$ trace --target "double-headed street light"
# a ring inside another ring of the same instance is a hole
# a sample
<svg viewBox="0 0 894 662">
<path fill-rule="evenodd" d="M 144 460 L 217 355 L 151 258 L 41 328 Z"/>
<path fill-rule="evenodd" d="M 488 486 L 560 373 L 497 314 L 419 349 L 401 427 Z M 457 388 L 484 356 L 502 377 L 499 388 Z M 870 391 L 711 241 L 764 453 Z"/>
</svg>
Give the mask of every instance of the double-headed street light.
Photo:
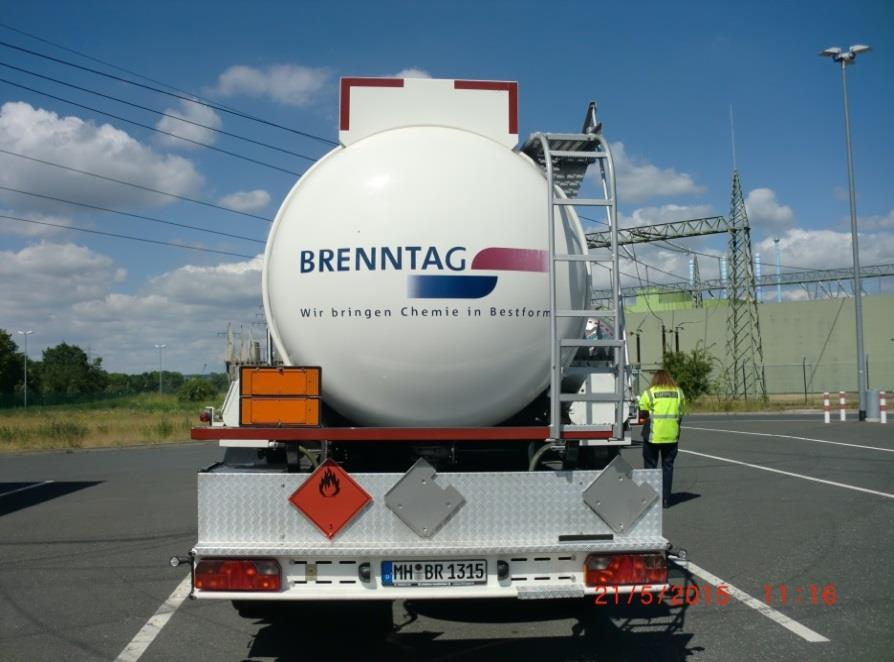
<svg viewBox="0 0 894 662">
<path fill-rule="evenodd" d="M 29 335 L 33 334 L 33 330 L 18 330 L 17 334 L 24 336 L 24 357 L 23 361 L 24 365 L 24 382 L 23 386 L 24 404 L 24 408 L 27 409 L 27 389 L 28 381 L 27 383 L 28 371 L 28 354 L 27 343 Z"/>
<path fill-rule="evenodd" d="M 168 346 L 165 344 L 155 344 L 154 347 L 159 350 L 159 394 L 163 393 L 162 392 L 162 382 L 163 366 L 162 359 L 163 353 L 163 349 Z"/>
<path fill-rule="evenodd" d="M 858 420 L 862 421 L 866 419 L 865 366 L 863 339 L 862 308 L 862 292 L 861 285 L 854 174 L 848 104 L 847 78 L 846 74 L 847 66 L 854 63 L 857 54 L 871 50 L 867 45 L 858 44 L 850 47 L 846 52 L 837 47 L 829 48 L 821 51 L 820 55 L 830 57 L 841 66 L 848 173 L 853 260 L 853 284 L 855 304 L 857 359 L 857 386 L 859 398 L 859 407 Z"/>
</svg>

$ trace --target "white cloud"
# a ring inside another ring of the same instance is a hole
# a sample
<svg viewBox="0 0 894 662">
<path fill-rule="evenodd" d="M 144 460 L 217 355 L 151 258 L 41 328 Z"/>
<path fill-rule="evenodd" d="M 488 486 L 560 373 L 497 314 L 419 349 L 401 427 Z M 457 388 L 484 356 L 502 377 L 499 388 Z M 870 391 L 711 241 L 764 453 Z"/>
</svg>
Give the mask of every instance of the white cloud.
<svg viewBox="0 0 894 662">
<path fill-rule="evenodd" d="M 167 343 L 164 359 L 166 365 L 183 372 L 199 372 L 205 363 L 210 371 L 222 371 L 225 341 L 216 335 L 232 323 L 237 327 L 254 323 L 261 301 L 260 277 L 263 258 L 258 256 L 252 260 L 208 266 L 187 265 L 148 280 L 137 294 L 110 293 L 104 297 L 73 305 L 72 312 L 78 323 L 104 340 L 105 364 L 114 369 L 131 371 L 152 368 L 157 357 L 152 348 L 155 343 Z M 264 335 L 260 329 L 256 337 Z"/>
<path fill-rule="evenodd" d="M 420 68 L 410 67 L 412 68 L 405 68 L 392 76 L 396 78 L 430 78 L 432 77 L 430 73 Z"/>
<path fill-rule="evenodd" d="M 164 355 L 164 366 L 185 372 L 200 372 L 204 363 L 212 371 L 221 371 L 225 344 L 217 334 L 231 322 L 237 327 L 255 322 L 261 299 L 260 290 L 261 256 L 242 262 L 221 263 L 208 266 L 188 265 L 149 279 L 134 293 L 124 293 L 126 273 L 112 258 L 79 245 L 42 242 L 17 251 L 0 252 L 0 282 L 4 282 L 4 295 L 0 300 L 0 317 L 4 328 L 34 328 L 36 333 L 28 344 L 33 356 L 39 356 L 40 349 L 64 341 L 77 344 L 104 359 L 103 365 L 110 370 L 132 372 L 155 369 L 159 358 L 154 343 L 168 343 Z M 263 338 L 263 330 L 257 329 L 256 338 Z"/>
<path fill-rule="evenodd" d="M 660 168 L 639 157 L 628 155 L 625 146 L 621 141 L 611 145 L 616 171 L 619 200 L 623 202 L 637 202 L 656 197 L 665 197 L 701 193 L 704 189 L 696 184 L 690 175 L 678 172 L 672 168 Z"/>
<path fill-rule="evenodd" d="M 784 229 L 793 225 L 796 219 L 793 210 L 789 206 L 780 204 L 777 200 L 775 192 L 768 188 L 758 188 L 749 192 L 745 200 L 746 209 L 751 227 L 764 226 L 771 230 L 777 230 Z"/>
<path fill-rule="evenodd" d="M 0 148 L 48 161 L 181 195 L 187 195 L 202 187 L 203 180 L 190 161 L 178 156 L 161 154 L 109 124 L 98 125 L 73 116 L 61 117 L 55 113 L 33 107 L 25 102 L 6 102 L 0 109 Z M 165 204 L 170 198 L 0 153 L 0 183 L 6 186 L 101 206 L 126 207 Z M 50 201 L 2 192 L 0 199 L 17 208 L 52 214 L 71 207 Z"/>
<path fill-rule="evenodd" d="M 65 229 L 37 223 L 28 223 L 8 218 L 2 216 L 9 216 L 17 218 L 22 218 L 49 223 L 56 225 L 71 226 L 71 221 L 67 217 L 34 213 L 23 214 L 14 210 L 0 208 L 0 235 L 8 235 L 31 238 L 46 237 L 63 232 Z"/>
<path fill-rule="evenodd" d="M 286 105 L 302 107 L 312 104 L 329 81 L 331 77 L 329 70 L 292 64 L 275 64 L 262 68 L 240 65 L 231 66 L 219 76 L 217 85 L 213 91 L 217 94 L 226 97 L 240 95 L 256 97 L 268 97 L 275 101 Z"/>
<path fill-rule="evenodd" d="M 164 116 L 156 123 L 156 128 L 163 131 L 195 141 L 207 144 L 213 144 L 216 140 L 216 133 L 211 129 L 219 129 L 222 125 L 222 121 L 219 115 L 212 109 L 204 105 L 181 99 L 179 108 L 167 108 L 164 112 L 182 119 Z M 162 135 L 158 138 L 160 143 L 170 147 L 187 148 L 195 148 L 199 146 L 167 135 Z"/>
<path fill-rule="evenodd" d="M 622 287 L 661 283 L 679 282 L 688 281 L 690 255 L 683 253 L 669 250 L 648 244 L 642 244 L 627 248 L 627 252 L 623 252 L 620 260 L 621 282 Z M 610 287 L 609 270 L 603 266 L 593 269 L 593 288 L 602 289 Z M 710 277 L 712 270 L 716 272 L 715 260 L 699 257 L 700 274 L 702 278 Z"/>
<path fill-rule="evenodd" d="M 841 232 L 830 230 L 809 230 L 794 228 L 789 230 L 780 238 L 781 263 L 811 269 L 843 268 L 852 266 L 851 232 Z M 863 265 L 881 264 L 894 262 L 894 234 L 885 232 L 860 234 L 860 258 Z M 756 245 L 755 250 L 767 255 L 773 255 L 774 245 L 772 238 L 767 238 Z"/>
<path fill-rule="evenodd" d="M 163 296 L 172 301 L 184 304 L 209 305 L 216 304 L 223 306 L 232 305 L 237 309 L 260 303 L 261 275 L 263 257 L 259 255 L 249 261 L 221 264 L 209 267 L 188 265 L 154 278 L 147 284 L 147 290 Z"/>
<path fill-rule="evenodd" d="M 712 206 L 707 204 L 686 206 L 673 204 L 667 204 L 655 207 L 644 207 L 635 209 L 629 216 L 621 214 L 619 220 L 621 227 L 632 226 L 640 226 L 710 217 L 716 215 Z"/>
<path fill-rule="evenodd" d="M 858 218 L 858 228 L 863 231 L 884 230 L 894 230 L 894 208 L 885 215 L 876 215 L 863 218 Z"/>
<path fill-rule="evenodd" d="M 105 296 L 113 284 L 123 282 L 127 271 L 117 266 L 111 258 L 79 245 L 42 242 L 24 248 L 18 251 L 0 251 L 0 279 L 4 284 L 4 295 L 0 300 L 0 319 L 14 319 L 30 315 L 29 320 L 33 326 L 46 327 L 48 319 L 55 327 L 55 319 L 65 315 L 71 305 Z"/>
<path fill-rule="evenodd" d="M 219 204 L 237 211 L 247 212 L 256 211 L 264 208 L 270 203 L 271 197 L 267 191 L 259 189 L 249 191 L 240 191 L 224 196 L 219 200 Z"/>
</svg>

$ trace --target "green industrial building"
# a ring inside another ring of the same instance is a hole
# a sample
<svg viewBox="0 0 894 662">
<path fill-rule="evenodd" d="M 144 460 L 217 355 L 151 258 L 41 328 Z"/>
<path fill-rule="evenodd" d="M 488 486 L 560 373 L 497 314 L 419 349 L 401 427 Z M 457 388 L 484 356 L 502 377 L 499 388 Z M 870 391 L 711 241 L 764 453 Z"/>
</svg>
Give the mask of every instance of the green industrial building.
<svg viewBox="0 0 894 662">
<path fill-rule="evenodd" d="M 843 297 L 814 300 L 758 304 L 765 381 L 768 394 L 785 394 L 855 391 L 857 379 L 854 298 Z M 705 299 L 701 307 L 696 307 L 689 292 L 664 293 L 644 290 L 625 307 L 630 362 L 646 371 L 656 368 L 661 361 L 662 349 L 687 351 L 702 345 L 717 360 L 716 374 L 721 370 L 727 350 L 727 317 L 729 306 L 726 300 Z M 870 389 L 894 390 L 894 294 L 863 296 L 864 337 L 868 385 Z"/>
</svg>

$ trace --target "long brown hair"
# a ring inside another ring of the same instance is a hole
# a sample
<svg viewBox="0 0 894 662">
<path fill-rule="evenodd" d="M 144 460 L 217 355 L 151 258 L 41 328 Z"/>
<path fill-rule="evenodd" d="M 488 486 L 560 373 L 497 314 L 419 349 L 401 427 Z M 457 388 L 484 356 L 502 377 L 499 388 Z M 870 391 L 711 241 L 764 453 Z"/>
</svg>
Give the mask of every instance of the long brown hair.
<svg viewBox="0 0 894 662">
<path fill-rule="evenodd" d="M 677 385 L 672 376 L 667 370 L 657 370 L 655 373 L 651 381 L 650 386 L 657 386 L 677 388 Z"/>
</svg>

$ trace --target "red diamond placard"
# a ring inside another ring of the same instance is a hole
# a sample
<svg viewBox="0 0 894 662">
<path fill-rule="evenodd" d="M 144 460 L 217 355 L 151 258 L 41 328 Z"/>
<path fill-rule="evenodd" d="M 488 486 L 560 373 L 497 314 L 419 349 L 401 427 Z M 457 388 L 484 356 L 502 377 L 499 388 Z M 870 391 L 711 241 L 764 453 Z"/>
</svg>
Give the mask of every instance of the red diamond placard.
<svg viewBox="0 0 894 662">
<path fill-rule="evenodd" d="M 304 483 L 289 497 L 289 501 L 323 532 L 330 540 L 363 509 L 373 498 L 358 484 L 333 460 L 328 459 L 314 471 Z"/>
</svg>

